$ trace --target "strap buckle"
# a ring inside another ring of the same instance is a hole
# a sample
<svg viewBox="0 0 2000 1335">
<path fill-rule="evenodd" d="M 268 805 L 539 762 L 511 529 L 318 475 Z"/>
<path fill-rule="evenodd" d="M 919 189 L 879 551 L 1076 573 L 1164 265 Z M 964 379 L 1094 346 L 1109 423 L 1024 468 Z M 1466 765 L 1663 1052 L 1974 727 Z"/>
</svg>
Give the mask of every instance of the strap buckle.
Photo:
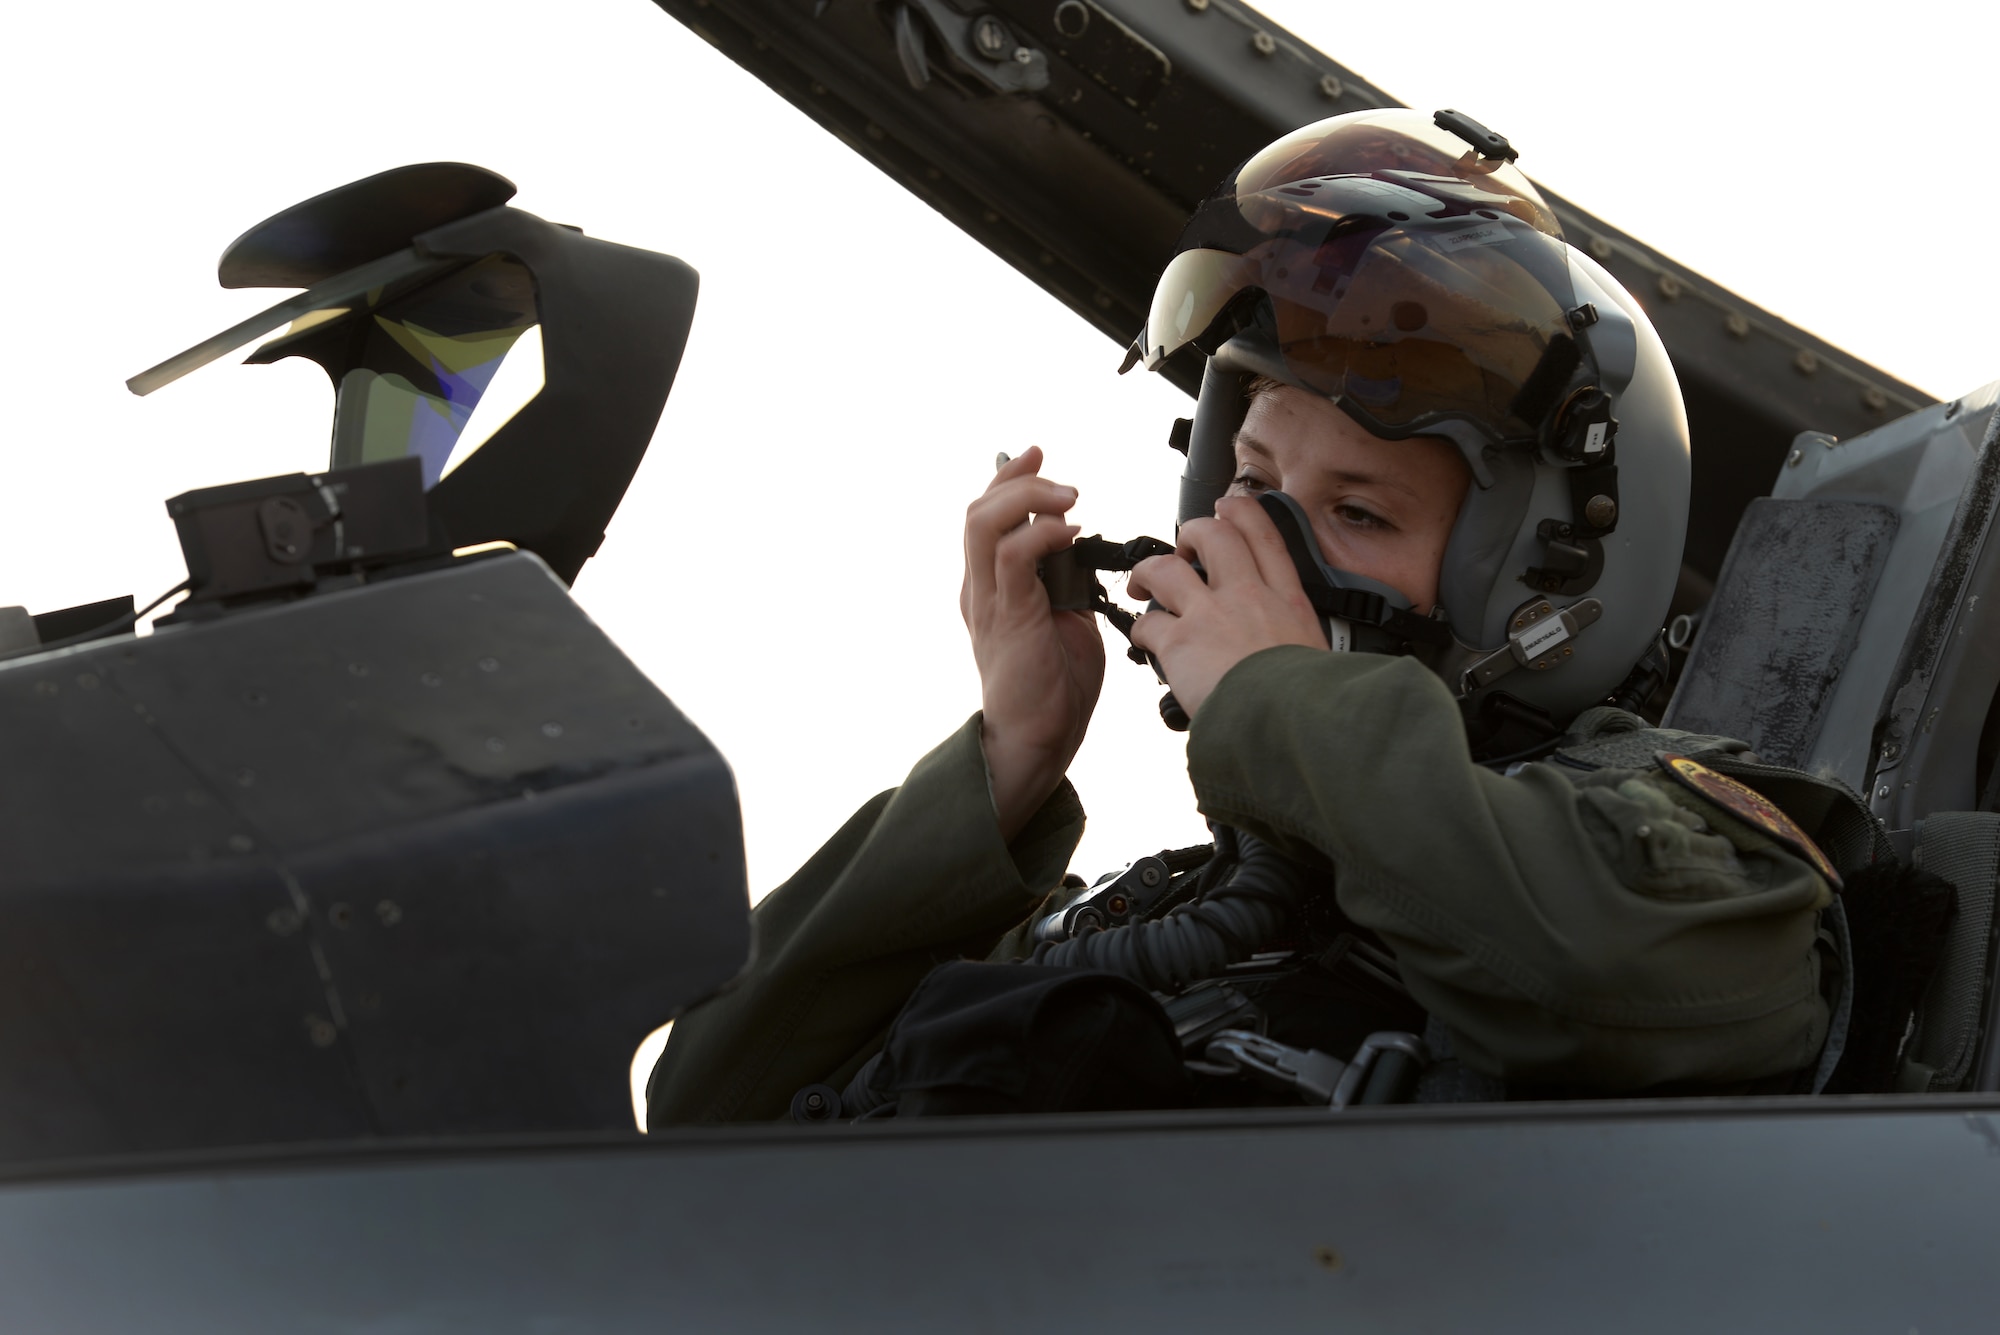
<svg viewBox="0 0 2000 1335">
<path fill-rule="evenodd" d="M 1199 1074 L 1244 1075 L 1272 1087 L 1297 1093 L 1306 1102 L 1338 1111 L 1357 1103 L 1385 1103 L 1402 1101 L 1415 1077 L 1432 1059 L 1419 1036 L 1401 1031 L 1380 1031 L 1369 1035 L 1346 1063 L 1318 1050 L 1298 1049 L 1247 1030 L 1221 1030 L 1210 1039 L 1202 1061 L 1187 1064 Z"/>
</svg>

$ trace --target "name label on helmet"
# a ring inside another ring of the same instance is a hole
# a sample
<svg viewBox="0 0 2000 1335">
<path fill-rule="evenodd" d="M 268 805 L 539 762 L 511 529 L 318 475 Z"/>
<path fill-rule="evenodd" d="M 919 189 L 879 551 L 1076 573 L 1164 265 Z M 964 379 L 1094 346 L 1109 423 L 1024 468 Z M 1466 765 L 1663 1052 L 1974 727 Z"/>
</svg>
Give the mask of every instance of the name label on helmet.
<svg viewBox="0 0 2000 1335">
<path fill-rule="evenodd" d="M 1570 631 L 1559 616 L 1553 616 L 1548 619 L 1530 627 L 1520 633 L 1516 641 L 1522 654 L 1529 659 L 1537 658 L 1545 649 L 1562 643 L 1570 637 Z"/>
<path fill-rule="evenodd" d="M 1558 612 L 1547 598 L 1540 598 L 1516 612 L 1507 644 L 1472 663 L 1461 676 L 1461 695 L 1486 686 L 1517 667 L 1540 671 L 1561 667 L 1573 654 L 1566 642 L 1597 621 L 1604 610 L 1601 601 L 1588 597 Z"/>
<path fill-rule="evenodd" d="M 1592 422 L 1588 426 L 1582 448 L 1585 455 L 1593 455 L 1601 453 L 1606 446 L 1609 423 L 1604 422 Z"/>
<path fill-rule="evenodd" d="M 1490 245 L 1504 243 L 1509 239 L 1509 234 L 1503 227 L 1496 225 L 1487 225 L 1445 235 L 1440 238 L 1442 248 L 1448 251 L 1469 246 Z"/>
</svg>

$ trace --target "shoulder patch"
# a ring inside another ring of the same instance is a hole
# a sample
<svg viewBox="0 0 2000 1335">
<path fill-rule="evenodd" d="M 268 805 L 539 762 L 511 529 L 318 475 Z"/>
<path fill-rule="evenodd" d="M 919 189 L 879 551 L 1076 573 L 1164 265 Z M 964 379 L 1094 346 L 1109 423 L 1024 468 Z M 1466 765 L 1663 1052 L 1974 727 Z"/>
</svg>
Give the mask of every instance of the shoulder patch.
<svg viewBox="0 0 2000 1335">
<path fill-rule="evenodd" d="M 1687 789 L 1763 833 L 1809 863 L 1838 891 L 1842 880 L 1826 856 L 1794 820 L 1763 795 L 1739 781 L 1712 770 L 1686 757 L 1662 753 L 1657 758 L 1660 767 Z"/>
</svg>

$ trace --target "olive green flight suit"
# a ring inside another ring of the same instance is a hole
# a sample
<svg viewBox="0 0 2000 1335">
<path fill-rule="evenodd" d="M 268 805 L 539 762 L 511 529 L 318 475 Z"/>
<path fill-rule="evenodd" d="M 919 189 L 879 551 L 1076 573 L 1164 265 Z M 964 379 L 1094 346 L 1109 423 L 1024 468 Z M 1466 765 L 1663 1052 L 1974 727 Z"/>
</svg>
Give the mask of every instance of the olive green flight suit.
<svg viewBox="0 0 2000 1335">
<path fill-rule="evenodd" d="M 1474 1069 L 1509 1080 L 1614 1093 L 1670 1084 L 1739 1082 L 1810 1067 L 1829 1031 L 1820 983 L 1818 912 L 1830 902 L 1829 885 L 1801 856 L 1663 774 L 1648 750 L 1620 756 L 1617 735 L 1645 725 L 1611 708 L 1589 711 L 1565 742 L 1581 765 L 1537 762 L 1505 777 L 1471 762 L 1457 707 L 1440 679 L 1412 659 L 1279 646 L 1251 656 L 1224 676 L 1193 722 L 1187 764 L 1201 812 L 1299 857 L 1331 860 L 1340 908 L 1392 948 L 1408 991 L 1451 1032 L 1457 1055 Z M 961 957 L 1019 958 L 1027 953 L 1027 921 L 1056 890 L 1084 825 L 1081 805 L 1066 781 L 1009 845 L 999 835 L 974 718 L 914 768 L 904 786 L 870 800 L 810 861 L 755 909 L 757 956 L 731 989 L 680 1018 L 649 1089 L 651 1125 L 782 1117 L 796 1089 L 815 1080 L 841 1085 L 876 1048 L 914 985 L 938 962 Z M 1742 744 L 1686 737 L 1686 751 L 1721 763 Z M 1631 740 L 1653 747 L 1681 736 L 1649 732 Z"/>
</svg>

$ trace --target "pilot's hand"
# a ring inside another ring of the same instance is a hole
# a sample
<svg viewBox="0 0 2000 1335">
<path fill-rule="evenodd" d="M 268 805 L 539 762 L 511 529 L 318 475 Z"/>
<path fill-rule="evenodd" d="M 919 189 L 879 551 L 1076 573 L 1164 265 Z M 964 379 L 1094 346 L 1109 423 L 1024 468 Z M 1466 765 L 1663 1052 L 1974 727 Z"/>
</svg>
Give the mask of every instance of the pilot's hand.
<svg viewBox="0 0 2000 1335">
<path fill-rule="evenodd" d="M 1156 600 L 1161 606 L 1140 617 L 1132 630 L 1132 644 L 1153 652 L 1177 700 L 1191 720 L 1223 675 L 1242 660 L 1263 649 L 1288 643 L 1326 649 L 1326 637 L 1280 534 L 1254 497 L 1223 497 L 1217 504 L 1215 517 L 1190 521 L 1179 528 L 1175 554 L 1150 558 L 1135 567 L 1127 587 L 1132 596 Z M 1208 580 L 1192 567 L 1199 560 Z"/>
<path fill-rule="evenodd" d="M 960 602 L 982 683 L 982 741 L 1002 836 L 1010 840 L 1057 787 L 1081 743 L 1103 681 L 1105 656 L 1094 613 L 1053 610 L 1035 567 L 1041 558 L 1069 547 L 1080 530 L 1063 519 L 1077 498 L 1077 491 L 1037 476 L 1043 453 L 1033 446 L 999 468 L 985 492 L 968 507 L 965 532 L 966 567 Z"/>
</svg>

